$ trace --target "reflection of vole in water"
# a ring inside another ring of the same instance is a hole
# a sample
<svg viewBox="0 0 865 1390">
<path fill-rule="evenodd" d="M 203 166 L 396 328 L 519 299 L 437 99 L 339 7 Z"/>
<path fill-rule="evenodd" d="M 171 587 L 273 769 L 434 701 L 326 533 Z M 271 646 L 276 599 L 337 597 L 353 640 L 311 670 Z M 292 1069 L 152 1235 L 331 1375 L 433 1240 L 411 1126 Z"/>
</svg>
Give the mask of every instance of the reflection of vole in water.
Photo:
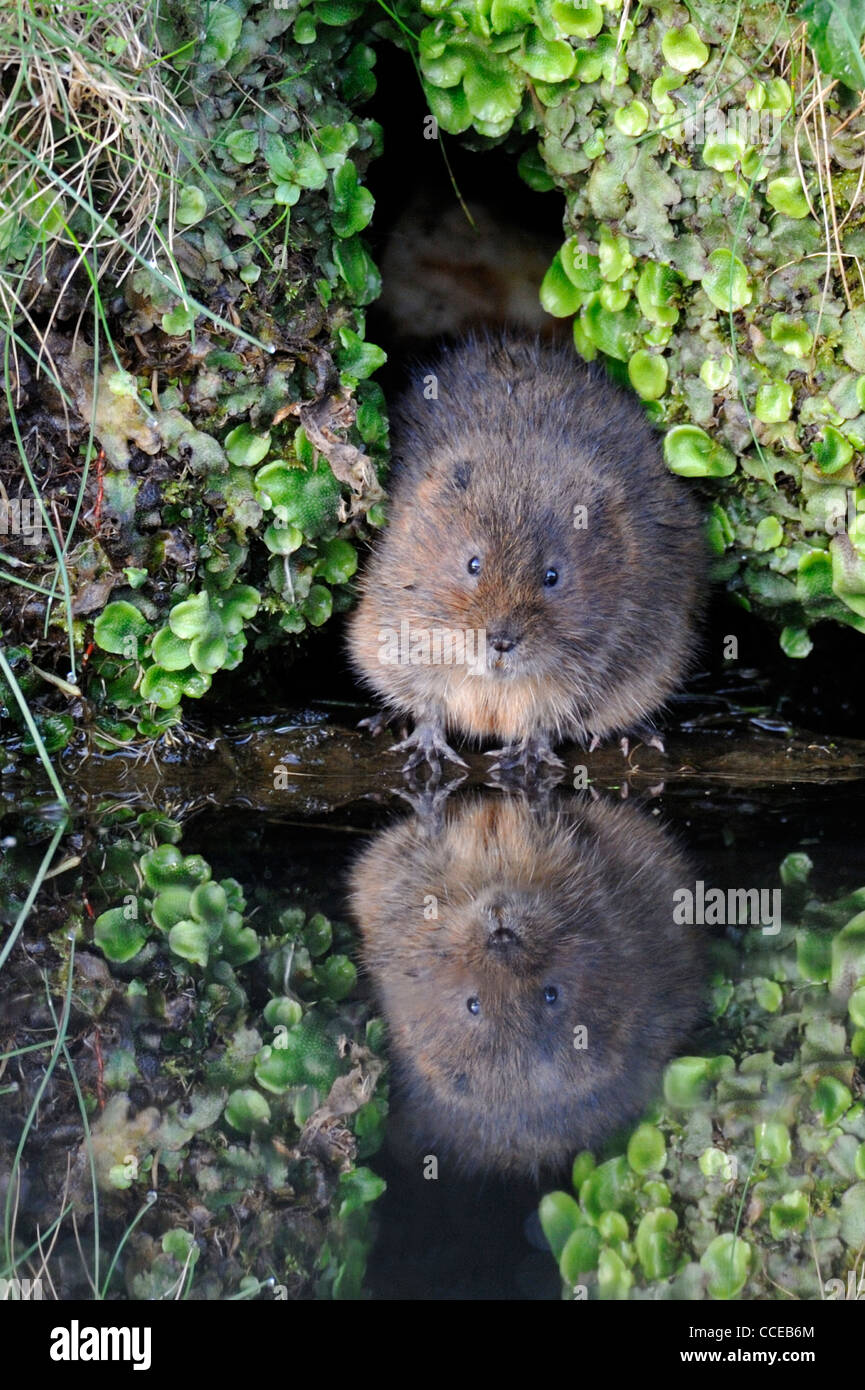
<svg viewBox="0 0 865 1390">
<path fill-rule="evenodd" d="M 673 891 L 689 880 L 686 868 L 667 836 L 641 813 L 627 805 L 583 804 L 565 814 L 533 811 L 522 801 L 495 798 L 448 806 L 440 832 L 411 817 L 382 833 L 361 856 L 352 874 L 352 907 L 362 929 L 362 956 L 387 1023 L 394 1074 L 394 1122 L 398 1147 L 414 1162 L 431 1153 L 463 1173 L 494 1171 L 514 1175 L 558 1169 L 582 1148 L 594 1146 L 640 1112 L 652 1094 L 663 1066 L 683 1042 L 700 1011 L 699 949 L 693 930 L 673 924 Z"/>
<path fill-rule="evenodd" d="M 582 744 L 639 727 L 677 685 L 692 656 L 702 571 L 702 542 L 698 514 L 688 488 L 667 470 L 640 401 L 576 359 L 573 350 L 512 336 L 468 339 L 418 374 L 395 411 L 391 521 L 368 566 L 349 637 L 352 662 L 393 713 L 411 714 L 416 722 L 408 767 L 444 756 L 459 761 L 444 739 L 448 729 L 505 743 L 504 765 L 554 761 L 549 743 L 573 737 Z M 436 659 L 435 632 L 483 635 L 485 661 Z M 425 655 L 422 642 L 412 652 L 389 650 L 407 623 L 411 634 L 433 633 Z"/>
</svg>

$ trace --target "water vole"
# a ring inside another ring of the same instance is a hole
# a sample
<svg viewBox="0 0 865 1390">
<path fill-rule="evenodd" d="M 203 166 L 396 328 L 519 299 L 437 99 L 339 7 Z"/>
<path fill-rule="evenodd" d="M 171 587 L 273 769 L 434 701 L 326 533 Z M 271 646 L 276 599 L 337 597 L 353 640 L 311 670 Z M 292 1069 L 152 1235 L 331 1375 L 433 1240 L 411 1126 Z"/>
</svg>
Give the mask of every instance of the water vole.
<svg viewBox="0 0 865 1390">
<path fill-rule="evenodd" d="M 702 585 L 703 545 L 698 513 L 687 487 L 667 470 L 640 401 L 576 358 L 572 349 L 508 334 L 469 337 L 418 372 L 394 410 L 391 520 L 367 567 L 349 635 L 350 657 L 364 681 L 382 697 L 388 713 L 414 716 L 407 768 L 444 756 L 461 762 L 446 741 L 446 730 L 505 743 L 505 764 L 553 761 L 550 744 L 572 738 L 585 747 L 613 733 L 627 734 L 644 723 L 679 683 L 691 656 Z"/>
<path fill-rule="evenodd" d="M 594 1146 L 641 1112 L 658 1083 L 660 1069 L 683 1043 L 701 1008 L 701 950 L 694 929 L 673 924 L 673 892 L 690 878 L 669 835 L 630 804 L 574 802 L 566 809 L 532 807 L 524 800 L 503 796 L 448 803 L 440 826 L 412 816 L 385 831 L 364 851 L 351 872 L 351 903 L 362 933 L 361 955 L 388 1027 L 395 1145 L 405 1159 L 420 1166 L 425 1155 L 434 1155 L 453 1173 L 493 1172 L 533 1176 L 562 1167 L 581 1148 Z"/>
</svg>

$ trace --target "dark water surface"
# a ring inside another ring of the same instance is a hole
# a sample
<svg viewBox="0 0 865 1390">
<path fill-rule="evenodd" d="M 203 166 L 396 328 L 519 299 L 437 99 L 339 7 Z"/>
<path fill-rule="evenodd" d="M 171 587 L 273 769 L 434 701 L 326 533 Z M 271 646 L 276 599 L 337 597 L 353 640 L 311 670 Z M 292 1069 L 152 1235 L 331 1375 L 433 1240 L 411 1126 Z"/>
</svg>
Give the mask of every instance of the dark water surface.
<svg viewBox="0 0 865 1390">
<path fill-rule="evenodd" d="M 842 898 L 865 885 L 865 754 L 861 745 L 832 736 L 856 734 L 851 687 L 839 678 L 828 686 L 798 672 L 797 704 L 809 717 L 798 743 L 787 723 L 791 709 L 768 676 L 745 670 L 726 683 L 715 677 L 677 705 L 666 756 L 639 749 L 627 762 L 616 748 L 586 760 L 599 802 L 565 784 L 552 795 L 555 811 L 566 819 L 607 804 L 625 825 L 662 826 L 672 853 L 684 856 L 691 879 L 719 888 L 782 890 L 784 928 L 777 940 L 750 926 L 697 927 L 709 949 L 702 972 L 708 1002 L 720 971 L 731 982 L 781 980 L 786 992 L 784 1009 L 733 1010 L 714 1019 L 708 1006 L 683 1034 L 675 1052 L 699 1057 L 732 1051 L 736 1060 L 771 1052 L 782 1065 L 806 1056 L 797 1049 L 810 1025 L 804 1012 L 785 1032 L 779 1021 L 792 1000 L 808 1000 L 816 985 L 786 977 L 772 954 L 783 941 L 843 926 L 860 907 L 823 922 L 818 905 Z M 348 899 L 352 866 L 364 851 L 398 822 L 415 823 L 415 811 L 389 789 L 403 785 L 385 752 L 351 730 L 359 709 L 335 702 L 281 718 L 249 719 L 223 740 L 204 729 L 198 742 L 150 763 L 89 759 L 67 770 L 77 815 L 61 851 L 69 860 L 93 847 L 106 805 L 156 809 L 183 821 L 182 854 L 205 856 L 216 880 L 235 877 L 248 894 L 258 888 L 349 925 L 347 949 L 354 955 L 360 935 Z M 554 1187 L 569 1188 L 568 1171 L 533 1182 L 518 1174 L 463 1177 L 445 1163 L 436 1181 L 425 1179 L 416 1160 L 407 1166 L 385 1146 L 362 1161 L 388 1183 L 374 1210 L 366 1290 L 379 1299 L 547 1299 L 559 1297 L 562 1284 L 537 1220 L 538 1199 Z M 45 888 L 20 938 L 33 971 L 6 969 L 0 981 L 3 1052 L 28 1016 L 48 1031 L 51 1020 L 38 1000 L 38 967 L 52 958 L 47 935 L 59 931 L 69 912 L 62 873 Z M 854 1110 L 865 1090 L 862 1060 L 827 1055 L 825 1074 L 848 1076 L 853 1107 L 827 1161 L 839 1185 L 822 1208 L 815 1194 L 815 1247 L 821 1260 L 821 1278 L 844 1277 L 854 1258 L 835 1230 L 842 1193 L 863 1181 L 852 1155 L 864 1137 Z M 30 782 L 9 781 L 0 800 L 0 832 L 6 869 L 25 844 L 34 875 L 58 817 L 38 814 L 46 799 Z M 24 1213 L 28 1192 L 62 1182 L 62 1134 L 49 1154 L 40 1147 L 38 1123 L 24 1151 Z M 483 760 L 473 759 L 473 777 L 448 800 L 448 816 L 478 800 L 493 807 L 508 798 L 504 790 L 484 786 Z M 754 1242 L 775 1261 L 761 1297 L 784 1297 L 784 1263 L 761 1223 L 758 1206 L 748 1209 Z M 812 1116 L 798 1112 L 806 1149 L 795 1154 L 790 1172 L 807 1174 L 820 1147 Z M 0 879 L 4 923 L 16 917 L 27 885 L 20 877 Z M 778 867 L 793 854 L 806 854 L 812 865 L 806 883 L 781 884 Z M 799 1297 L 814 1297 L 799 1267 L 811 1260 L 803 1239 L 789 1250 Z M 635 888 L 622 917 L 637 924 L 659 908 Z M 107 1212 L 104 1228 L 117 1240 L 141 1198 L 132 1206 Z M 59 1279 L 59 1296 L 86 1296 L 79 1274 Z M 152 1095 L 152 1077 L 141 1075 L 129 1085 L 142 1104 Z M 361 1002 L 376 994 L 376 981 L 362 969 L 357 986 Z M 0 1126 L 6 1154 L 17 1141 L 10 1110 Z M 745 1108 L 732 1126 L 739 1138 L 753 1131 L 755 1119 Z M 158 1076 L 172 1061 L 157 1049 L 143 1063 Z M 682 1210 L 698 1198 L 672 1184 L 672 1205 Z M 610 1093 L 612 1105 L 634 1080 L 632 1064 Z M 828 1021 L 844 1022 L 845 1000 L 829 1002 Z M 804 1069 L 820 1066 L 819 1044 L 811 1040 Z M 44 1227 L 51 1206 L 34 1196 L 33 1211 Z M 633 1004 L 626 991 L 609 1006 L 625 1012 Z M 287 768 L 288 786 L 274 787 L 276 766 Z M 739 1192 L 720 1229 L 733 1229 Z M 0 1076 L 0 1111 L 12 1100 Z M 845 1231 L 855 1233 L 858 1216 L 847 1211 Z M 419 903 L 406 904 L 406 933 Z M 613 1141 L 596 1156 L 623 1151 Z M 803 1093 L 819 1085 L 816 1071 Z M 660 1096 L 660 1069 L 651 1094 Z M 539 815 L 536 796 L 524 800 Z"/>
</svg>

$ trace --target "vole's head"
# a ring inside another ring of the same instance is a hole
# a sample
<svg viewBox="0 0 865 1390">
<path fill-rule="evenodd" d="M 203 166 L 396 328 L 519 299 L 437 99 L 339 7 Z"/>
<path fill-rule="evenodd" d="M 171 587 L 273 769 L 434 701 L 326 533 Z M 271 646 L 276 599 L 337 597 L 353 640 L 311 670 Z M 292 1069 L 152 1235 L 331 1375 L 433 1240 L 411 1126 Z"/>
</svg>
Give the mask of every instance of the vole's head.
<svg viewBox="0 0 865 1390">
<path fill-rule="evenodd" d="M 591 532 L 582 523 L 578 478 L 562 470 L 526 466 L 523 450 L 550 447 L 541 438 L 522 442 L 519 450 L 505 440 L 488 439 L 483 456 L 451 458 L 448 451 L 432 459 L 428 475 L 419 485 L 415 514 L 426 517 L 424 542 L 417 547 L 409 601 L 416 623 L 433 621 L 443 627 L 472 633 L 480 659 L 474 673 L 502 685 L 515 681 L 555 682 L 569 665 L 569 688 L 589 677 L 590 656 L 607 569 L 612 590 L 617 558 L 629 549 L 612 501 L 593 487 Z"/>
</svg>

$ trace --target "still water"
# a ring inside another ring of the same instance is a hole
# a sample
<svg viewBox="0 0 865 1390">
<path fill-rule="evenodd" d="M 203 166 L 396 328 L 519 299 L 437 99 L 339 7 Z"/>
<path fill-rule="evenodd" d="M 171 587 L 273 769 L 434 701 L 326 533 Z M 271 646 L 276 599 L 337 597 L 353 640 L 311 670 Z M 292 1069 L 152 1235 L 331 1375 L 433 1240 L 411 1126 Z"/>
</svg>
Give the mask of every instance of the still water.
<svg viewBox="0 0 865 1390">
<path fill-rule="evenodd" d="M 449 797 L 407 788 L 337 706 L 255 722 L 150 766 L 108 760 L 79 767 L 74 814 L 2 973 L 0 1136 L 5 1277 L 41 1277 L 47 1297 L 146 1297 L 601 1298 L 832 1298 L 860 1273 L 865 1229 L 865 988 L 865 824 L 859 748 L 749 720 L 709 733 L 682 721 L 666 750 L 604 750 L 590 764 L 587 791 L 575 755 L 567 783 L 543 790 L 488 786 L 482 758 Z M 34 789 L 8 793 L 3 803 L 3 922 L 15 923 L 59 822 Z"/>
</svg>

